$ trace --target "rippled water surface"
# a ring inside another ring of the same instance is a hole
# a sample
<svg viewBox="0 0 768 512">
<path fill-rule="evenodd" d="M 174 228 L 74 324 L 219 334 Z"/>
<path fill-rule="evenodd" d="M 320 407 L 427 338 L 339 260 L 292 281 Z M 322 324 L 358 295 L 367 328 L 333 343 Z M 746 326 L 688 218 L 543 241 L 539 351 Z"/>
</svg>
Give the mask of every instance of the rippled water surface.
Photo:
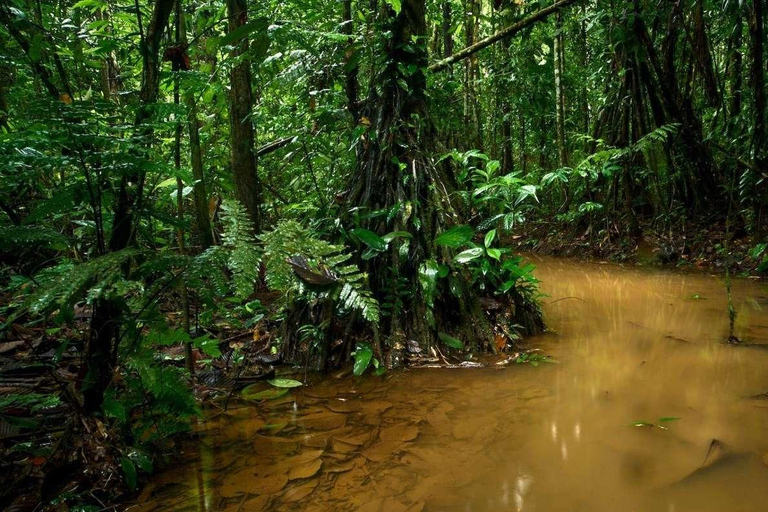
<svg viewBox="0 0 768 512">
<path fill-rule="evenodd" d="M 394 372 L 382 379 L 373 377 L 324 380 L 278 399 L 254 405 L 238 404 L 225 413 L 210 410 L 201 428 L 201 441 L 178 454 L 179 464 L 156 476 L 132 510 L 279 510 L 644 511 L 768 511 L 768 393 L 768 337 L 768 285 L 742 280 L 734 282 L 734 303 L 738 310 L 736 334 L 746 345 L 737 347 L 722 343 L 728 336 L 727 301 L 722 277 L 543 259 L 536 262 L 547 304 L 544 309 L 550 332 L 528 341 L 554 357 L 558 363 L 487 369 L 425 369 Z"/>
</svg>

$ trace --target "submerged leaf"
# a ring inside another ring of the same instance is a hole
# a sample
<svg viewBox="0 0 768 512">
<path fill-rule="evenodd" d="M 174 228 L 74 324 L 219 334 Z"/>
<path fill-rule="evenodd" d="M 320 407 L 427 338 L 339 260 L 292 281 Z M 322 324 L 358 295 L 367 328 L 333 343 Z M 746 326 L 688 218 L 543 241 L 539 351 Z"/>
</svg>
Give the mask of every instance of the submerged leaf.
<svg viewBox="0 0 768 512">
<path fill-rule="evenodd" d="M 260 391 L 255 391 L 254 387 L 260 385 L 254 384 L 243 389 L 241 393 L 243 398 L 247 400 L 269 400 L 278 398 L 288 393 L 289 389 L 285 388 L 270 388 Z"/>
<path fill-rule="evenodd" d="M 277 378 L 279 379 L 273 379 L 266 381 L 271 385 L 278 388 L 290 388 L 299 387 L 303 385 L 300 381 L 295 380 L 291 379 Z"/>
</svg>

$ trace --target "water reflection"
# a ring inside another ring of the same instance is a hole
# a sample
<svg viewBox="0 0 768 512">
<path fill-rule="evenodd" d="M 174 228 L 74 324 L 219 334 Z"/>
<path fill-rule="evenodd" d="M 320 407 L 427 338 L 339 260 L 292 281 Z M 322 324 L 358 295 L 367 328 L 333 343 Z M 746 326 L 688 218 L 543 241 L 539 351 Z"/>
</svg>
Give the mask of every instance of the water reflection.
<svg viewBox="0 0 768 512">
<path fill-rule="evenodd" d="M 735 348 L 722 343 L 729 333 L 723 281 L 718 277 L 540 260 L 538 273 L 550 304 L 543 306 L 551 331 L 529 342 L 555 357 L 557 364 L 519 365 L 502 370 L 423 370 L 392 373 L 385 378 L 329 379 L 258 406 L 243 404 L 227 413 L 210 410 L 199 443 L 188 445 L 179 456 L 179 466 L 157 476 L 139 501 L 141 510 L 379 510 L 656 511 L 756 511 L 768 504 L 768 466 L 761 460 L 768 450 L 768 404 L 748 397 L 768 391 L 768 352 L 758 345 L 768 343 L 768 312 L 765 285 L 743 280 L 734 283 L 738 336 L 755 347 Z M 727 448 L 700 469 L 714 438 Z"/>
</svg>

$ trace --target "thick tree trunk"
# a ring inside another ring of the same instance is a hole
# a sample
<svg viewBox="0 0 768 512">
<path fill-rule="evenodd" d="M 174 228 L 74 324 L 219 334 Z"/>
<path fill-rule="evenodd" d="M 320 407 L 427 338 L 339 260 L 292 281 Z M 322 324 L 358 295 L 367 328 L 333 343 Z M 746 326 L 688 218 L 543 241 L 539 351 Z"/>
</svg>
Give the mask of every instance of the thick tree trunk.
<svg viewBox="0 0 768 512">
<path fill-rule="evenodd" d="M 435 141 L 435 133 L 429 117 L 427 107 L 425 70 L 427 62 L 426 50 L 422 44 L 411 46 L 411 42 L 424 35 L 426 30 L 424 0 L 403 0 L 401 12 L 397 15 L 387 7 L 384 22 L 393 35 L 386 41 L 387 65 L 379 73 L 370 90 L 366 115 L 371 121 L 370 131 L 358 156 L 358 170 L 351 182 L 350 204 L 367 211 L 394 210 L 397 214 L 371 220 L 366 227 L 382 235 L 391 231 L 407 231 L 413 236 L 401 250 L 401 242 L 392 243 L 390 250 L 366 263 L 372 289 L 379 300 L 390 299 L 390 283 L 403 281 L 414 285 L 413 293 L 401 297 L 403 304 L 382 321 L 381 333 L 388 346 L 396 350 L 407 340 L 417 341 L 425 350 L 436 342 L 437 329 L 460 336 L 472 334 L 467 340 L 482 345 L 491 341 L 491 330 L 485 316 L 480 312 L 476 295 L 468 288 L 461 301 L 449 299 L 450 292 L 443 294 L 444 302 L 434 309 L 434 322 L 419 284 L 419 268 L 429 259 L 442 260 L 444 256 L 432 245 L 435 235 L 447 227 L 460 223 L 461 215 L 452 202 L 451 192 L 455 191 L 456 184 L 446 167 L 434 165 L 431 156 Z M 417 70 L 412 73 L 403 72 L 409 68 Z"/>
<path fill-rule="evenodd" d="M 250 116 L 253 106 L 251 82 L 251 62 L 246 56 L 250 48 L 247 35 L 236 45 L 231 54 L 232 59 L 240 59 L 230 72 L 229 112 L 230 118 L 231 160 L 236 196 L 253 220 L 255 232 L 259 232 L 261 228 L 261 186 L 257 173 L 257 165 L 255 153 L 255 130 Z M 245 25 L 248 21 L 247 4 L 245 0 L 226 0 L 230 33 Z"/>
</svg>

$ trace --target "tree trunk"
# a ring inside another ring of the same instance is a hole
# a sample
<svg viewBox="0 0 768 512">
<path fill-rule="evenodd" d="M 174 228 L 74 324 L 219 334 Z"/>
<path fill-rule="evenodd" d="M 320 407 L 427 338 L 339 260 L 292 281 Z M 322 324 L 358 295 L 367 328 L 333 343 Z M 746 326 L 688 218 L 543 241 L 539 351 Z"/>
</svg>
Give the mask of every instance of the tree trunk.
<svg viewBox="0 0 768 512">
<path fill-rule="evenodd" d="M 189 91 L 184 94 L 184 99 L 187 109 L 187 124 L 189 135 L 190 159 L 192 174 L 194 180 L 193 193 L 195 212 L 195 225 L 202 249 L 206 249 L 213 245 L 213 236 L 208 208 L 208 200 L 206 180 L 203 163 L 197 114 L 197 103 L 193 92 Z M 179 51 L 186 53 L 188 47 L 184 12 L 180 0 L 178 0 L 177 13 Z M 176 62 L 184 62 L 180 57 Z"/>
<path fill-rule="evenodd" d="M 253 106 L 251 82 L 251 64 L 249 59 L 241 56 L 248 55 L 249 47 L 248 37 L 246 35 L 234 48 L 231 53 L 231 58 L 241 60 L 232 68 L 230 75 L 229 113 L 230 117 L 231 161 L 237 199 L 241 202 L 253 220 L 254 228 L 257 233 L 261 230 L 261 187 L 257 172 L 257 165 L 255 153 L 255 130 L 250 116 Z M 247 4 L 245 0 L 226 0 L 229 22 L 229 33 L 233 32 L 248 23 Z"/>
<path fill-rule="evenodd" d="M 100 411 L 106 389 L 111 381 L 118 351 L 119 329 L 122 312 L 120 307 L 113 300 L 101 300 L 95 305 L 91 323 L 91 331 L 86 350 L 85 378 L 82 384 L 82 390 L 84 398 L 84 413 L 94 414 Z M 147 136 L 151 133 L 142 126 L 150 117 L 150 105 L 156 101 L 158 95 L 160 66 L 159 49 L 163 32 L 168 22 L 175 0 L 157 0 L 154 6 L 152 17 L 142 38 L 141 48 L 142 60 L 142 79 L 139 97 L 141 102 L 136 118 L 136 129 Z M 144 172 L 122 178 L 116 202 L 112 231 L 109 244 L 109 250 L 115 252 L 125 249 L 132 241 L 135 212 L 143 195 Z"/>
<path fill-rule="evenodd" d="M 751 41 L 751 54 L 752 67 L 751 71 L 753 83 L 754 99 L 753 113 L 755 117 L 752 141 L 753 161 L 754 166 L 761 172 L 765 172 L 768 165 L 768 156 L 766 152 L 766 130 L 765 125 L 766 105 L 764 45 L 764 29 L 763 0 L 754 0 L 751 12 L 749 25 Z M 761 183 L 755 191 L 753 201 L 754 208 L 755 238 L 761 242 L 763 237 L 763 218 L 766 183 Z"/>
<path fill-rule="evenodd" d="M 461 223 L 461 214 L 452 202 L 456 183 L 446 166 L 436 166 L 431 158 L 436 135 L 428 114 L 425 70 L 427 62 L 426 50 L 422 44 L 410 46 L 411 42 L 424 35 L 426 30 L 424 0 L 404 0 L 399 15 L 386 6 L 383 13 L 385 27 L 391 31 L 392 36 L 386 42 L 386 63 L 371 86 L 365 114 L 371 121 L 371 127 L 358 156 L 358 169 L 351 182 L 350 204 L 367 211 L 394 210 L 397 214 L 370 219 L 365 227 L 382 235 L 391 231 L 408 231 L 412 237 L 404 248 L 401 241 L 391 244 L 389 251 L 366 262 L 371 288 L 382 304 L 391 300 L 389 283 L 401 281 L 413 284 L 413 292 L 399 298 L 404 304 L 382 320 L 381 333 L 388 346 L 398 348 L 407 340 L 417 341 L 425 351 L 436 342 L 438 328 L 483 346 L 492 339 L 490 326 L 480 309 L 476 294 L 467 288 L 460 301 L 452 298 L 450 291 L 439 295 L 444 301 L 432 311 L 427 307 L 427 300 L 419 286 L 419 269 L 428 260 L 442 261 L 448 257 L 432 245 L 435 235 L 447 227 Z M 409 67 L 417 71 L 408 74 Z"/>
<path fill-rule="evenodd" d="M 562 81 L 564 62 L 562 11 L 556 14 L 556 34 L 554 40 L 554 66 L 556 109 L 556 125 L 558 156 L 558 163 L 559 167 L 566 167 L 568 163 L 565 135 L 565 110 L 564 89 Z"/>
<path fill-rule="evenodd" d="M 355 58 L 356 49 L 352 42 L 353 27 L 352 10 L 352 0 L 343 0 L 342 27 L 342 33 L 349 35 L 345 52 L 345 91 L 347 98 L 348 109 L 353 118 L 353 124 L 357 125 L 359 118 L 358 95 L 358 76 L 359 68 Z"/>
<path fill-rule="evenodd" d="M 729 56 L 728 71 L 728 84 L 730 100 L 729 109 L 729 117 L 732 122 L 741 114 L 742 106 L 742 89 L 743 77 L 742 73 L 743 63 L 742 45 L 743 31 L 743 10 L 739 5 L 736 10 L 734 25 L 729 44 L 731 51 Z"/>
</svg>

